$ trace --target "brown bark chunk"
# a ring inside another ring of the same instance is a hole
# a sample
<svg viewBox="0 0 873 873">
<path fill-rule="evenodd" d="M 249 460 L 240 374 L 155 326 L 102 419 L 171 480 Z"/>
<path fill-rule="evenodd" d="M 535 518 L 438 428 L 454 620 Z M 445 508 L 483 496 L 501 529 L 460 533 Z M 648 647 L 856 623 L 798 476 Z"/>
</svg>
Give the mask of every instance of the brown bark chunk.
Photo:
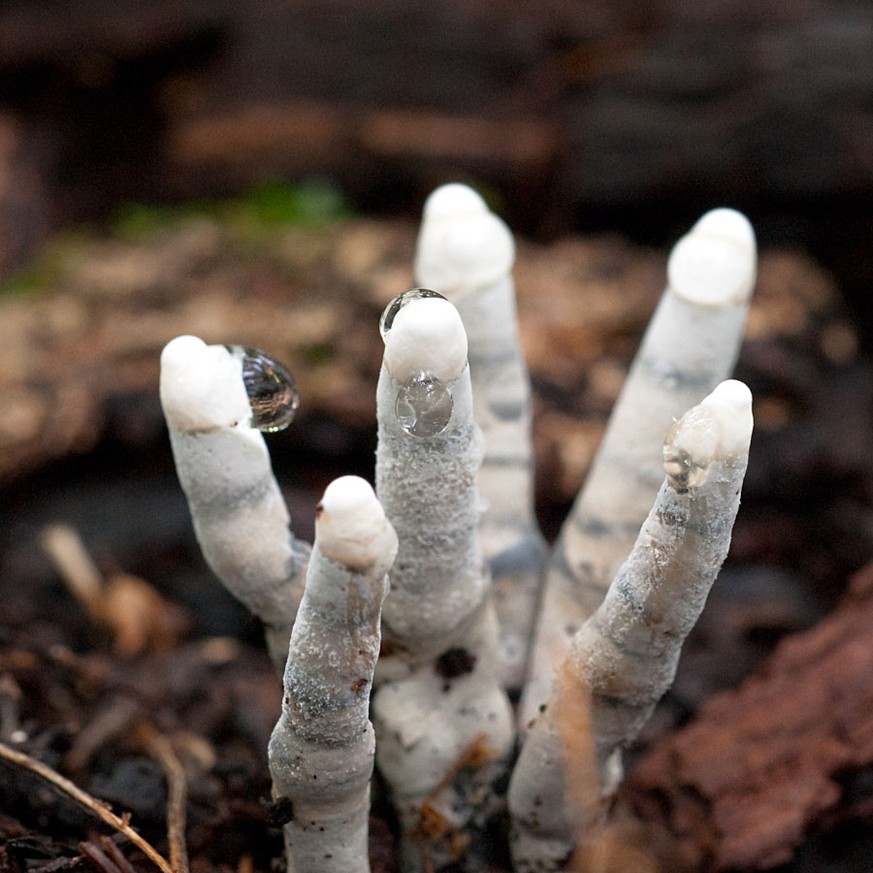
<svg viewBox="0 0 873 873">
<path fill-rule="evenodd" d="M 873 804 L 843 790 L 845 782 L 873 765 L 873 564 L 869 565 L 856 575 L 841 606 L 812 629 L 785 639 L 760 671 L 740 687 L 711 698 L 691 724 L 657 744 L 636 769 L 631 784 L 631 801 L 646 818 L 659 817 L 677 841 L 680 857 L 698 869 L 719 870 L 765 869 L 787 861 L 810 834 L 849 818 L 873 820 Z"/>
</svg>

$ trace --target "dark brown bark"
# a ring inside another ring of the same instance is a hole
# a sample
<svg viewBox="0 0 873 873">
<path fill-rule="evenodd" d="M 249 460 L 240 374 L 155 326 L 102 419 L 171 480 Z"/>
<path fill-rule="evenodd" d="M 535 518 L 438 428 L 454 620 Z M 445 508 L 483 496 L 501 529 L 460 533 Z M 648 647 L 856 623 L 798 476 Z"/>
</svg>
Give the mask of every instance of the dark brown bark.
<svg viewBox="0 0 873 873">
<path fill-rule="evenodd" d="M 810 630 L 785 639 L 760 671 L 737 689 L 720 694 L 705 704 L 692 724 L 657 744 L 635 770 L 630 791 L 635 805 L 648 818 L 660 818 L 677 842 L 679 857 L 701 870 L 761 870 L 789 861 L 795 849 L 810 836 L 851 818 L 873 823 L 873 796 L 857 789 L 873 770 L 873 565 L 869 565 L 853 577 L 846 597 L 840 607 Z"/>
</svg>

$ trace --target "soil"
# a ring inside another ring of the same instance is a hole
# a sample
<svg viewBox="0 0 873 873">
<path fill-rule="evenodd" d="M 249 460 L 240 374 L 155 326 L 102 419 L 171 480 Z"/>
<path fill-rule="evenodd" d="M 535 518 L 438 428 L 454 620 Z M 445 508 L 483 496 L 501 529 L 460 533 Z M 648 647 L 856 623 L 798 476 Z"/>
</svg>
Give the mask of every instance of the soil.
<svg viewBox="0 0 873 873">
<path fill-rule="evenodd" d="M 179 825 L 179 809 L 167 800 L 174 773 L 155 738 L 165 739 L 183 770 L 187 790 L 185 836 L 192 871 L 269 871 L 281 867 L 281 810 L 271 803 L 265 749 L 280 706 L 280 686 L 266 657 L 257 624 L 222 590 L 202 563 L 175 477 L 157 402 L 157 359 L 162 344 L 181 332 L 263 348 L 292 366 L 303 398 L 298 422 L 269 441 L 298 535 L 310 537 L 313 508 L 326 482 L 338 473 L 372 474 L 374 386 L 381 351 L 375 324 L 385 302 L 411 284 L 410 264 L 415 228 L 404 222 L 343 220 L 317 226 L 263 226 L 200 213 L 137 237 L 120 233 L 55 246 L 28 291 L 0 300 L 0 478 L 0 741 L 49 765 L 132 821 L 162 853 L 168 854 L 168 818 Z M 870 560 L 873 535 L 871 362 L 851 316 L 831 278 L 802 252 L 763 251 L 758 286 L 737 374 L 753 389 L 757 430 L 731 557 L 686 648 L 676 684 L 632 750 L 626 809 L 669 846 L 692 843 L 695 870 L 861 871 L 869 869 L 870 756 L 859 755 L 826 769 L 823 793 L 795 829 L 776 836 L 782 853 L 754 854 L 755 830 L 743 831 L 746 852 L 721 855 L 673 814 L 670 745 L 713 699 L 753 674 L 767 676 L 782 655 L 777 645 L 837 616 L 849 576 Z M 522 337 L 534 384 L 538 511 L 544 531 L 553 537 L 587 467 L 634 350 L 663 285 L 665 254 L 611 236 L 520 245 L 517 271 Z M 107 873 L 152 867 L 139 851 L 77 802 L 19 764 L 0 757 L 0 871 L 48 873 L 97 867 Z M 59 522 L 77 530 L 100 572 L 97 600 L 73 594 L 45 552 L 45 526 Z M 759 734 L 721 737 L 725 751 L 765 763 L 776 724 L 764 709 Z M 372 830 L 373 873 L 394 870 L 392 821 L 377 803 Z M 802 744 L 811 736 L 802 726 L 784 741 Z M 837 669 L 828 678 L 836 701 L 843 674 Z M 857 627 L 844 639 L 869 645 Z M 790 699 L 796 686 L 786 679 L 779 694 Z M 858 727 L 847 710 L 842 732 Z"/>
</svg>

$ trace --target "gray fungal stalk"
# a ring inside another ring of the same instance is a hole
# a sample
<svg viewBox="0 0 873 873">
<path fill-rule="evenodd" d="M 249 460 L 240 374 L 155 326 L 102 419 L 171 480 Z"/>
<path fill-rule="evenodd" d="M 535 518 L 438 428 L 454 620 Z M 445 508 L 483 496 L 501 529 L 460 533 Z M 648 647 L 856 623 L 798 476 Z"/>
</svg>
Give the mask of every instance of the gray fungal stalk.
<svg viewBox="0 0 873 873">
<path fill-rule="evenodd" d="M 663 473 L 660 462 L 660 447 L 665 425 L 698 402 L 732 373 L 739 351 L 756 274 L 756 250 L 753 230 L 745 217 L 732 209 L 717 209 L 705 214 L 673 248 L 668 265 L 667 287 L 643 339 L 590 470 L 555 545 L 547 569 L 532 658 L 521 707 L 521 724 L 526 725 L 547 697 L 554 672 L 568 652 L 573 635 L 600 604 L 613 577 L 630 550 L 658 490 Z"/>
<path fill-rule="evenodd" d="M 290 632 L 300 599 L 310 546 L 292 535 L 287 507 L 272 472 L 269 454 L 260 430 L 274 430 L 289 424 L 296 406 L 296 395 L 287 370 L 261 353 L 237 346 L 209 345 L 194 336 L 181 336 L 168 343 L 161 354 L 160 394 L 179 480 L 188 501 L 195 532 L 208 565 L 230 592 L 263 621 L 269 650 L 280 676 L 284 669 Z"/>
<path fill-rule="evenodd" d="M 465 333 L 456 309 L 445 299 L 414 299 L 398 311 L 385 338 L 385 357 L 377 391 L 378 439 L 376 490 L 397 533 L 400 545 L 383 614 L 384 652 L 378 670 L 372 711 L 377 737 L 377 764 L 389 787 L 403 830 L 403 861 L 406 870 L 440 870 L 464 855 L 475 857 L 477 833 L 496 806 L 492 784 L 506 774 L 514 738 L 510 705 L 497 676 L 497 623 L 489 597 L 489 579 L 480 553 L 476 529 L 478 517 L 477 473 L 482 453 L 481 436 L 474 423 Z M 424 434 L 408 429 L 397 413 L 398 401 L 410 379 L 423 372 L 450 390 L 452 413 L 443 427 L 428 427 Z"/>
<path fill-rule="evenodd" d="M 461 184 L 448 184 L 436 189 L 425 203 L 416 253 L 415 280 L 446 295 L 459 310 L 468 338 L 475 418 L 485 437 L 485 452 L 479 474 L 479 489 L 484 508 L 479 527 L 480 545 L 491 570 L 494 601 L 500 628 L 500 676 L 505 687 L 515 692 L 522 688 L 532 634 L 546 548 L 534 517 L 530 381 L 519 344 L 515 294 L 512 273 L 516 247 L 510 231 L 475 191 Z"/>
<path fill-rule="evenodd" d="M 348 475 L 332 482 L 317 510 L 315 543 L 307 574 L 305 591 L 292 633 L 285 674 L 282 713 L 270 740 L 269 757 L 275 797 L 290 802 L 291 819 L 284 827 L 288 873 L 368 873 L 368 826 L 371 778 L 374 764 L 375 738 L 368 715 L 371 686 L 380 644 L 380 614 L 387 587 L 387 574 L 397 550 L 397 538 L 368 482 Z"/>
<path fill-rule="evenodd" d="M 529 729 L 512 778 L 509 799 L 513 825 L 512 852 L 516 873 L 561 870 L 573 851 L 597 840 L 604 815 L 602 800 L 614 791 L 621 774 L 620 751 L 635 737 L 674 678 L 682 644 L 701 613 L 711 587 L 728 552 L 733 524 L 738 510 L 752 428 L 751 395 L 744 384 L 729 379 L 674 424 L 664 442 L 663 461 L 666 477 L 630 554 L 618 572 L 603 602 L 573 639 L 571 649 L 559 669 L 544 707 Z"/>
</svg>

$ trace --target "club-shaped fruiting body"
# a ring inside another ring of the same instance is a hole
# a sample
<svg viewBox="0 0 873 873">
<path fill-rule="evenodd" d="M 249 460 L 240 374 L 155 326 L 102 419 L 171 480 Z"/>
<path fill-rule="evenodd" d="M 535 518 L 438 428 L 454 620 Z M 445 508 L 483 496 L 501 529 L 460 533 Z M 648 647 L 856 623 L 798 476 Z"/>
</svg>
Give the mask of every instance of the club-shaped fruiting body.
<svg viewBox="0 0 873 873">
<path fill-rule="evenodd" d="M 751 394 L 744 384 L 728 379 L 670 428 L 662 448 L 665 479 L 635 544 L 600 605 L 575 636 L 542 710 L 530 727 L 512 777 L 509 800 L 513 823 L 512 852 L 516 873 L 559 870 L 577 845 L 596 838 L 602 810 L 597 798 L 611 793 L 620 774 L 620 752 L 638 733 L 673 680 L 682 644 L 703 608 L 710 589 L 727 554 L 746 467 L 752 427 Z M 589 780 L 587 795 L 576 790 L 579 734 L 588 745 L 588 763 L 595 778 Z M 588 724 L 568 723 L 568 713 L 587 712 Z"/>
<path fill-rule="evenodd" d="M 668 285 L 650 323 L 611 416 L 600 447 L 554 547 L 547 570 L 530 669 L 522 702 L 520 724 L 527 725 L 547 696 L 554 672 L 568 651 L 573 635 L 600 604 L 613 576 L 628 553 L 657 492 L 663 474 L 659 462 L 664 423 L 675 419 L 730 375 L 738 355 L 756 272 L 755 236 L 747 219 L 735 210 L 721 208 L 705 214 L 673 248 L 668 264 Z"/>
<path fill-rule="evenodd" d="M 446 299 L 416 299 L 400 310 L 385 338 L 385 357 L 377 391 L 378 443 L 376 473 L 377 493 L 399 537 L 399 548 L 383 613 L 384 653 L 379 665 L 372 711 L 377 737 L 377 762 L 389 789 L 403 829 L 403 851 L 406 869 L 440 869 L 453 862 L 461 847 L 475 854 L 474 833 L 494 807 L 492 784 L 505 773 L 514 738 L 510 706 L 497 674 L 497 629 L 476 531 L 478 517 L 477 472 L 481 457 L 481 437 L 475 424 L 463 326 L 455 308 Z M 427 367 L 452 387 L 453 409 L 447 427 L 431 436 L 415 436 L 402 427 L 395 414 L 397 397 L 406 379 Z M 476 765 L 464 765 L 464 757 L 476 745 Z M 425 826 L 435 818 L 441 823 L 437 834 Z"/>
<path fill-rule="evenodd" d="M 329 487 L 321 504 L 314 551 L 294 539 L 263 440 L 255 428 L 237 347 L 210 346 L 191 336 L 172 341 L 162 355 L 161 394 L 179 474 L 206 559 L 229 588 L 265 621 L 273 659 L 285 669 L 286 696 L 270 750 L 276 796 L 291 800 L 291 820 L 285 829 L 289 873 L 366 873 L 366 812 L 375 741 L 366 714 L 370 705 L 377 739 L 376 756 L 402 825 L 401 850 L 405 871 L 479 868 L 480 827 L 501 804 L 494 784 L 506 777 L 514 740 L 512 713 L 497 672 L 510 682 L 505 642 L 500 658 L 485 555 L 497 575 L 526 566 L 512 542 L 534 562 L 537 536 L 530 509 L 529 388 L 520 364 L 510 272 L 514 251 L 510 234 L 473 191 L 446 185 L 428 201 L 417 260 L 421 279 L 458 299 L 461 316 L 447 301 L 415 293 L 392 310 L 378 392 L 377 486 L 385 515 L 366 483 L 349 477 Z M 751 423 L 747 388 L 726 382 L 674 424 L 661 451 L 663 430 L 708 392 L 733 366 L 754 274 L 754 238 L 746 220 L 729 209 L 707 214 L 674 249 L 668 269 L 668 287 L 636 359 L 586 486 L 559 541 L 538 640 L 548 671 L 535 674 L 536 695 L 544 707 L 525 743 L 511 782 L 514 870 L 556 870 L 596 829 L 621 772 L 620 750 L 638 730 L 671 680 L 681 642 L 696 618 L 727 548 L 739 494 Z M 385 646 L 373 677 L 379 642 L 379 614 L 395 544 L 393 526 L 400 541 L 383 613 Z M 483 540 L 476 534 L 482 508 L 477 481 L 495 509 L 482 519 Z M 474 416 L 480 416 L 490 445 L 480 474 L 484 443 Z M 485 399 L 474 406 L 470 368 Z"/>
<path fill-rule="evenodd" d="M 511 233 L 503 221 L 491 212 L 479 194 L 467 186 L 455 182 L 435 189 L 428 198 L 423 208 L 423 219 L 416 248 L 414 270 L 418 281 L 441 292 L 457 304 L 467 293 L 502 280 L 510 274 L 515 258 L 515 244 Z"/>
<path fill-rule="evenodd" d="M 425 202 L 414 267 L 418 283 L 444 293 L 457 307 L 467 332 L 476 421 L 484 433 L 485 452 L 479 474 L 479 492 L 484 507 L 479 527 L 481 549 L 491 568 L 493 595 L 500 628 L 500 677 L 506 688 L 517 692 L 523 683 L 546 549 L 534 516 L 530 381 L 519 345 L 514 284 L 511 273 L 515 256 L 514 239 L 504 222 L 490 211 L 482 198 L 467 186 L 454 183 L 438 187 Z"/>
<path fill-rule="evenodd" d="M 371 686 L 380 645 L 380 613 L 388 585 L 386 575 L 397 551 L 397 538 L 369 484 L 357 477 L 345 476 L 330 483 L 317 509 L 315 542 L 307 572 L 305 590 L 293 628 L 285 672 L 282 714 L 270 740 L 269 757 L 275 797 L 290 800 L 291 818 L 284 828 L 288 868 L 296 873 L 368 873 L 368 824 L 375 741 L 368 715 Z"/>
<path fill-rule="evenodd" d="M 378 445 L 376 463 L 376 490 L 399 536 L 400 548 L 392 577 L 392 594 L 384 609 L 385 638 L 393 650 L 403 649 L 406 657 L 424 663 L 443 653 L 445 642 L 486 597 L 488 580 L 482 569 L 477 536 L 476 474 L 481 458 L 481 439 L 473 420 L 465 333 L 456 309 L 444 299 L 420 299 L 401 309 L 386 337 L 383 364 L 377 391 Z M 432 437 L 418 438 L 404 431 L 396 415 L 397 397 L 408 380 L 421 371 L 430 373 L 451 388 L 454 410 L 447 428 Z M 389 669 L 391 658 L 380 665 L 380 676 Z"/>
<path fill-rule="evenodd" d="M 187 499 L 197 537 L 209 567 L 230 591 L 263 621 L 269 649 L 280 674 L 284 668 L 289 636 L 300 598 L 309 546 L 291 535 L 288 510 L 273 475 L 269 455 L 262 433 L 250 426 L 251 410 L 242 375 L 241 358 L 222 345 L 208 345 L 194 336 L 181 336 L 166 344 L 161 356 L 160 395 L 180 482 Z"/>
</svg>

